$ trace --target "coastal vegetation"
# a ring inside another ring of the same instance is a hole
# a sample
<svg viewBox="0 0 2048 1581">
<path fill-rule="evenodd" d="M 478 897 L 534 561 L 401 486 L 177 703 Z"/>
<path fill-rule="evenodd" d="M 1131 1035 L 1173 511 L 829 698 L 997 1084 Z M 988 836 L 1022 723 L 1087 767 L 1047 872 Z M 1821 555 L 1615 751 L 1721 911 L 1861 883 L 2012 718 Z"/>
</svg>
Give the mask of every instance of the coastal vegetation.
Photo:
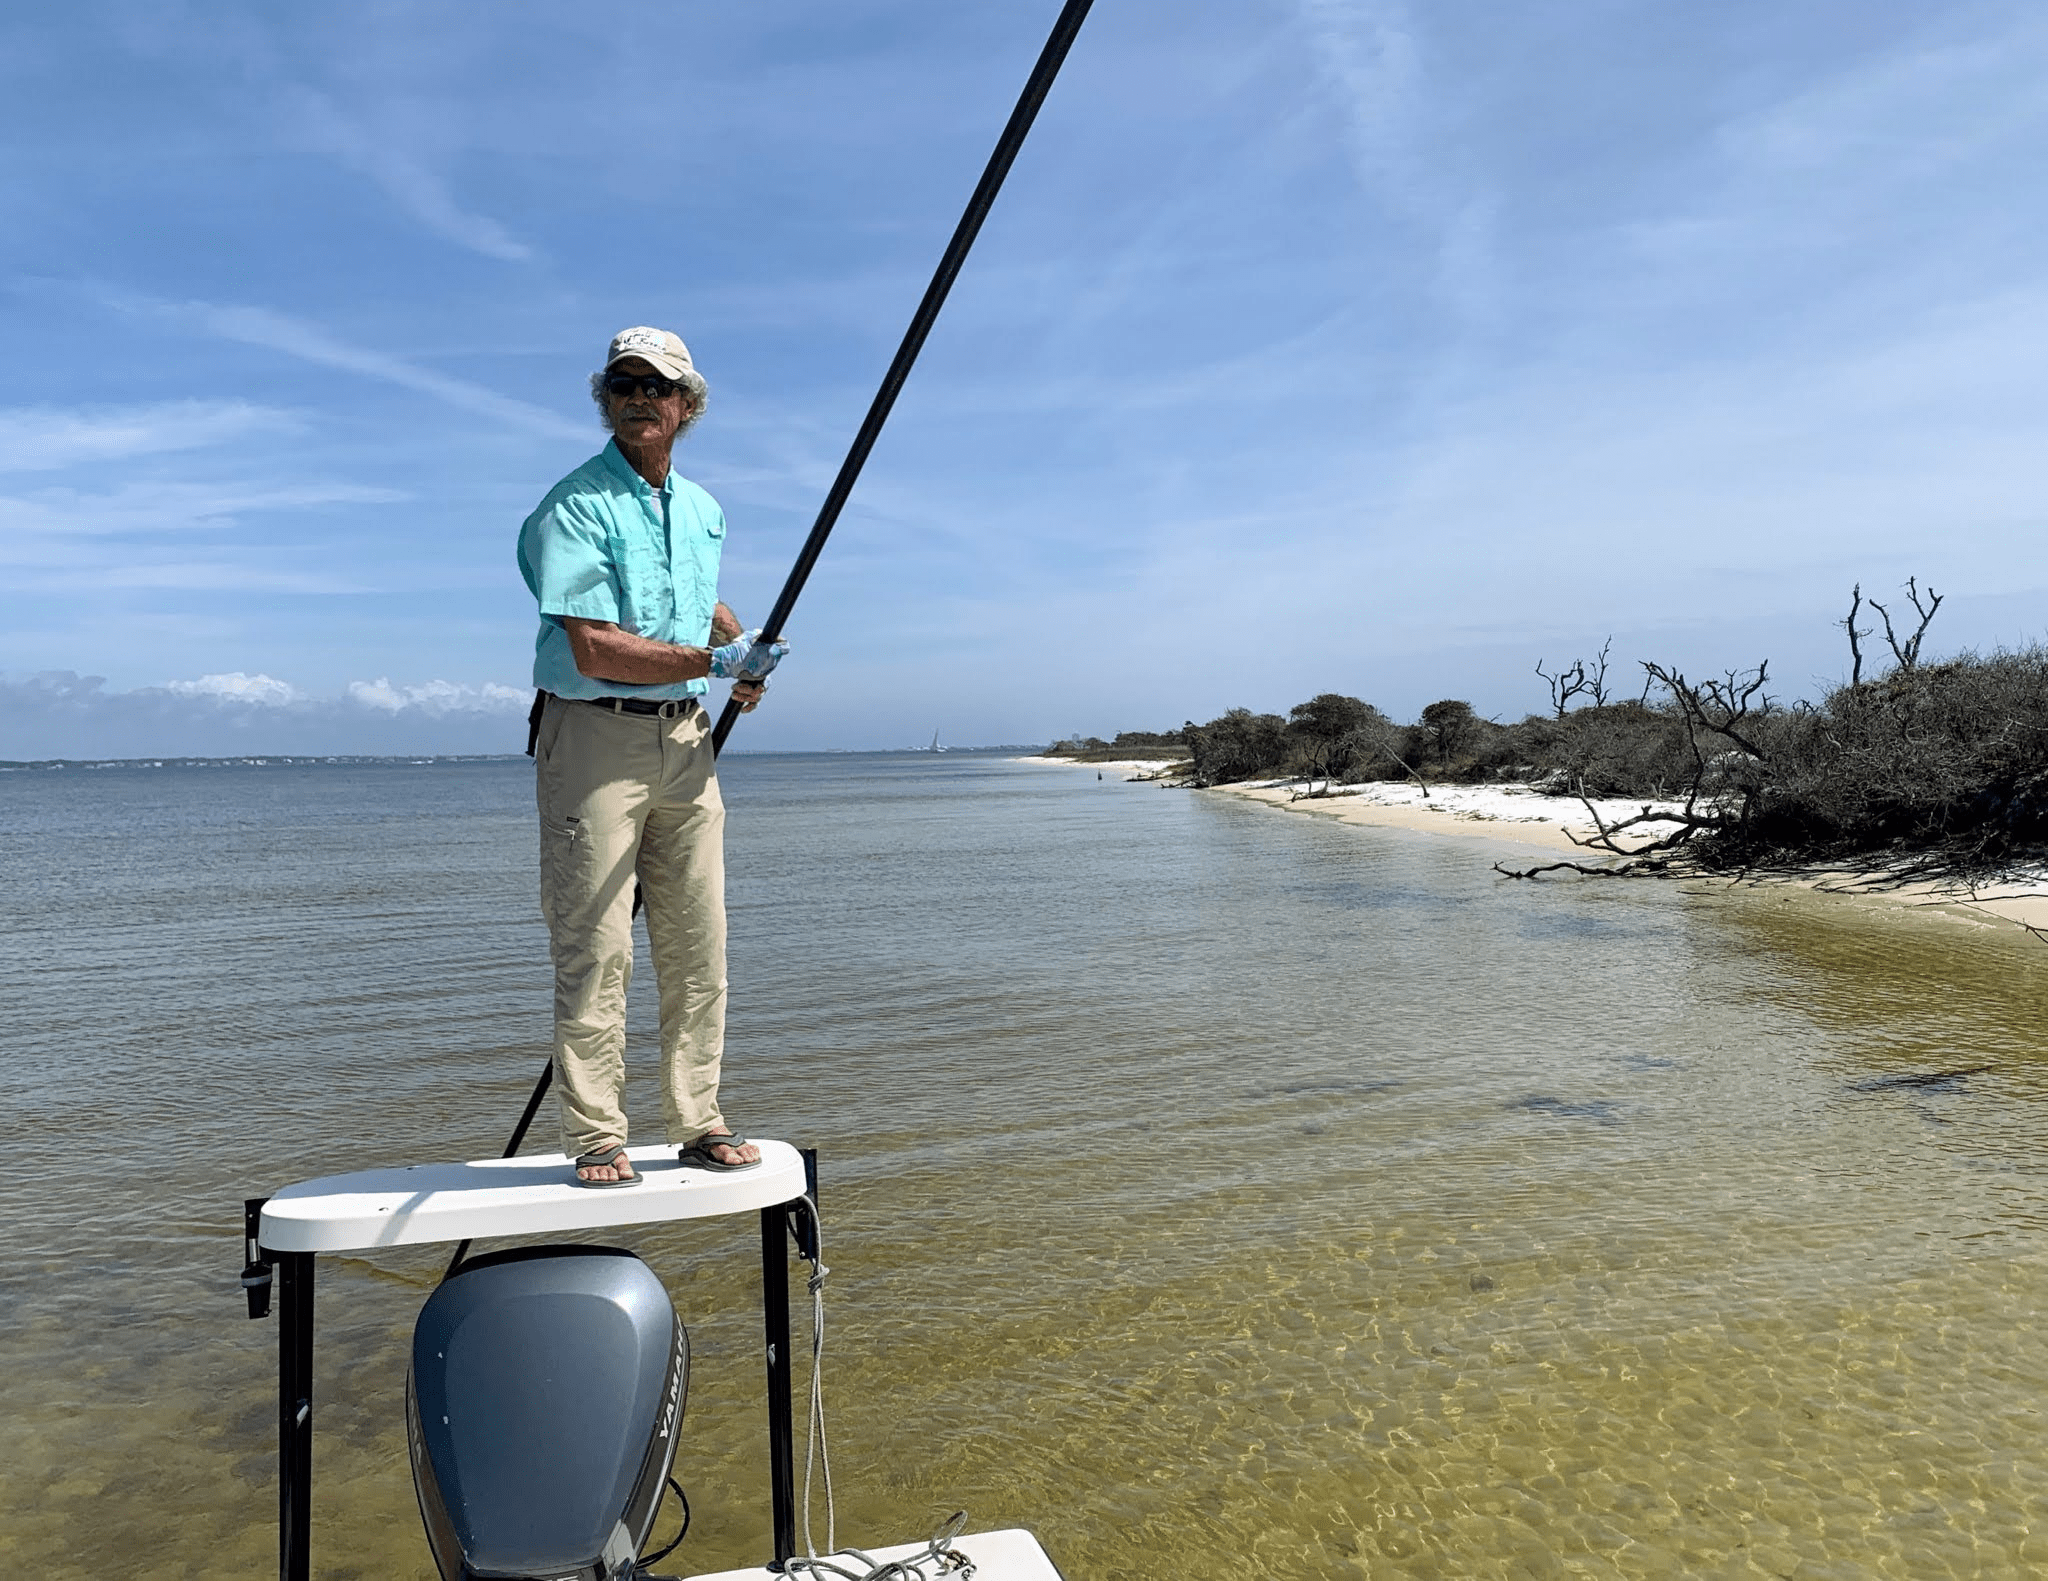
<svg viewBox="0 0 2048 1581">
<path fill-rule="evenodd" d="M 1277 716 L 1239 708 L 1172 732 L 1133 732 L 1061 742 L 1051 750 L 1085 760 L 1176 755 L 1170 776 L 1193 787 L 1292 777 L 1307 795 L 1343 794 L 1343 787 L 1397 779 L 1419 784 L 1513 782 L 1586 800 L 1597 831 L 1587 843 L 1602 856 L 1630 859 L 1619 871 L 1659 871 L 1674 865 L 1722 869 L 1823 861 L 1881 862 L 1900 872 L 1991 873 L 2048 855 L 2048 647 L 1924 660 L 1922 649 L 1941 596 L 1908 582 L 1911 620 L 1855 591 L 1844 627 L 1850 647 L 1851 678 L 1815 700 L 1782 701 L 1771 694 L 1768 662 L 1704 678 L 1644 659 L 1634 695 L 1616 695 L 1608 644 L 1590 658 L 1535 666 L 1550 691 L 1550 708 L 1513 722 L 1488 719 L 1457 698 L 1435 701 L 1404 725 L 1360 698 L 1325 692 Z M 1645 811 L 1619 822 L 1601 822 L 1594 798 L 1642 798 Z M 1868 640 L 1881 631 L 1888 652 L 1879 663 Z"/>
</svg>

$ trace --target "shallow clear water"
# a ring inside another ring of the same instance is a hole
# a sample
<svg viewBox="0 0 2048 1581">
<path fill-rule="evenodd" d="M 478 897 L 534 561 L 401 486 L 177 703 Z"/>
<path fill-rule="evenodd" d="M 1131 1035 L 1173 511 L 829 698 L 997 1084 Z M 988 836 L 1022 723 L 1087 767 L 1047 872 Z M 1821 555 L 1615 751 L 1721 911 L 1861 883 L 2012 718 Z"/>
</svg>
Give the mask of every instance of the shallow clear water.
<svg viewBox="0 0 2048 1581">
<path fill-rule="evenodd" d="M 734 1010 L 725 1107 L 741 1127 L 821 1147 L 833 1308 L 828 1367 L 842 1540 L 903 1541 L 963 1504 L 977 1527 L 1031 1526 L 1071 1577 L 2026 1576 L 2048 1569 L 2047 1339 L 2034 1319 L 2048 1266 L 2048 1073 L 2038 1015 L 2048 950 L 2021 935 L 1809 895 L 1500 881 L 1487 844 L 1350 828 L 1241 803 L 981 756 L 730 758 Z M 274 1567 L 273 1327 L 240 1316 L 239 1200 L 300 1178 L 388 1161 L 495 1153 L 545 1057 L 547 968 L 534 899 L 529 767 L 524 763 L 76 771 L 0 774 L 0 1074 L 18 1142 L 1 1186 L 1 1561 L 38 1577 L 251 1576 Z M 321 1260 L 315 1568 L 323 1577 L 431 1576 L 405 1463 L 401 1401 L 406 1334 L 443 1260 L 431 1250 Z M 698 1511 L 682 1573 L 760 1561 L 768 1546 L 752 1221 L 623 1233 L 671 1284 L 697 1353 L 680 1474 Z M 1887 1078 L 1982 1063 L 1991 1071 L 1934 1089 Z M 653 1016 L 643 977 L 633 1011 L 643 1052 Z"/>
</svg>

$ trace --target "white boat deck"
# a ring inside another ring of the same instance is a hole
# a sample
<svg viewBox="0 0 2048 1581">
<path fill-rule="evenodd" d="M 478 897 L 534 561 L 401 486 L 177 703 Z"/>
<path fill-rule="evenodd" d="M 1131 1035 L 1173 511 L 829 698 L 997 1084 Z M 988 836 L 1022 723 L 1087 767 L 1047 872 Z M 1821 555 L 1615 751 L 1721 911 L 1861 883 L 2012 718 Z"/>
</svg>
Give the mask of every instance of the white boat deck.
<svg viewBox="0 0 2048 1581">
<path fill-rule="evenodd" d="M 677 1165 L 673 1145 L 636 1146 L 627 1150 L 643 1182 L 626 1188 L 596 1189 L 575 1184 L 572 1162 L 560 1154 L 390 1167 L 309 1180 L 280 1189 L 261 1209 L 259 1244 L 270 1253 L 323 1253 L 602 1229 L 606 1227 L 748 1213 L 793 1201 L 807 1190 L 803 1157 L 792 1144 L 756 1137 L 763 1156 L 758 1168 L 724 1173 Z M 1063 1581 L 1059 1571 L 1029 1532 L 1017 1529 L 961 1535 L 950 1546 L 974 1560 L 978 1581 Z M 764 1566 L 695 1576 L 691 1581 L 785 1581 L 780 1573 Z M 908 1559 L 926 1550 L 926 1542 L 913 1542 L 871 1551 L 874 1560 Z M 310 1294 L 306 1295 L 304 1342 L 310 1367 Z M 919 1571 L 939 1581 L 938 1564 L 931 1561 Z M 855 1575 L 869 1567 L 835 1559 Z M 309 1415 L 300 1431 L 311 1434 Z M 301 1452 L 310 1455 L 310 1436 Z"/>
<path fill-rule="evenodd" d="M 721 1216 L 769 1207 L 802 1196 L 807 1184 L 798 1149 L 785 1142 L 752 1138 L 763 1153 L 759 1167 L 726 1173 L 678 1165 L 672 1144 L 629 1147 L 641 1185 L 601 1190 L 575 1184 L 573 1165 L 561 1154 L 391 1167 L 305 1181 L 279 1190 L 262 1208 L 260 1242 L 269 1251 L 319 1253 L 598 1229 L 610 1226 Z"/>
<path fill-rule="evenodd" d="M 949 1545 L 974 1561 L 976 1581 L 1063 1581 L 1061 1574 L 1034 1537 L 1023 1529 L 1008 1529 L 993 1532 L 961 1535 Z M 779 1572 L 761 1567 L 717 1572 L 691 1577 L 688 1581 L 787 1581 Z M 876 1562 L 908 1558 L 926 1549 L 924 1541 L 866 1551 Z M 832 1561 L 858 1576 L 866 1567 L 846 1558 Z M 938 1565 L 930 1562 L 923 1571 L 938 1581 Z"/>
</svg>

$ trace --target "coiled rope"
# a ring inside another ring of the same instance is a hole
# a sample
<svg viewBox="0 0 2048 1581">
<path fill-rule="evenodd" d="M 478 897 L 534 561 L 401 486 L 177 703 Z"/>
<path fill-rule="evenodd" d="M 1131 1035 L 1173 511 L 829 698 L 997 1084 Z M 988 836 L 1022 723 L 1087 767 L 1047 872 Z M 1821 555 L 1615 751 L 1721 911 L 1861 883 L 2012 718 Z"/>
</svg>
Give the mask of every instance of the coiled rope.
<svg viewBox="0 0 2048 1581">
<path fill-rule="evenodd" d="M 973 1576 L 977 1567 L 970 1557 L 949 1546 L 966 1525 L 967 1512 L 957 1510 L 934 1534 L 919 1553 L 895 1560 L 881 1561 L 860 1550 L 848 1547 L 829 1556 L 793 1557 L 782 1566 L 786 1575 L 835 1578 L 839 1581 L 934 1581 L 938 1577 L 954 1574 L 964 1579 Z M 834 1561 L 845 1557 L 866 1568 L 855 1569 Z"/>
</svg>

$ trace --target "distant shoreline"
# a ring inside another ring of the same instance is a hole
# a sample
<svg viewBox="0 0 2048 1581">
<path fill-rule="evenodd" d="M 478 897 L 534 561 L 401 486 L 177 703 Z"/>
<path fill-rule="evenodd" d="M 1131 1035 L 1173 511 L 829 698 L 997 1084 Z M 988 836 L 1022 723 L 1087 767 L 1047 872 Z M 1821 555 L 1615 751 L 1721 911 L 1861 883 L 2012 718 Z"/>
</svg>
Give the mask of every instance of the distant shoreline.
<svg viewBox="0 0 2048 1581">
<path fill-rule="evenodd" d="M 211 756 L 161 754 L 122 758 L 52 758 L 29 760 L 0 760 L 0 773 L 87 770 L 191 768 L 412 765 L 484 763 L 517 763 L 529 761 L 525 753 L 454 754 L 416 753 L 355 754 L 253 753 Z M 894 756 L 923 757 L 933 755 L 930 749 L 914 747 L 877 748 L 766 749 L 733 746 L 720 756 Z M 1012 755 L 1033 749 L 1017 745 L 940 748 L 938 756 Z M 1027 761 L 1065 761 L 1048 759 L 1023 759 Z"/>
<path fill-rule="evenodd" d="M 1306 781 L 1286 779 L 1213 786 L 1209 792 L 1344 823 L 1438 837 L 1511 843 L 1594 866 L 1610 865 L 1621 859 L 1573 841 L 1595 833 L 1584 804 L 1576 798 L 1546 795 L 1526 785 L 1434 785 L 1426 799 L 1412 782 L 1375 782 L 1343 787 L 1335 795 L 1301 797 Z M 1817 865 L 1808 869 L 1754 873 L 1739 881 L 1754 885 L 1787 885 L 1888 906 L 1939 909 L 1961 917 L 1992 918 L 2028 929 L 2048 930 L 2048 872 L 2023 873 L 2000 883 L 1977 884 L 1921 879 L 1901 883 L 1882 870 Z M 1154 772 L 1175 759 L 1092 762 L 1041 756 L 1018 760 L 1083 769 Z M 1595 800 L 1600 819 L 1612 824 L 1644 810 L 1644 798 Z"/>
<path fill-rule="evenodd" d="M 0 760 L 0 772 L 40 772 L 80 770 L 252 767 L 343 766 L 479 763 L 523 760 L 524 754 L 503 753 L 493 754 L 308 754 L 254 753 L 229 756 L 187 756 L 163 755 L 127 758 L 60 758 L 29 760 Z"/>
</svg>

